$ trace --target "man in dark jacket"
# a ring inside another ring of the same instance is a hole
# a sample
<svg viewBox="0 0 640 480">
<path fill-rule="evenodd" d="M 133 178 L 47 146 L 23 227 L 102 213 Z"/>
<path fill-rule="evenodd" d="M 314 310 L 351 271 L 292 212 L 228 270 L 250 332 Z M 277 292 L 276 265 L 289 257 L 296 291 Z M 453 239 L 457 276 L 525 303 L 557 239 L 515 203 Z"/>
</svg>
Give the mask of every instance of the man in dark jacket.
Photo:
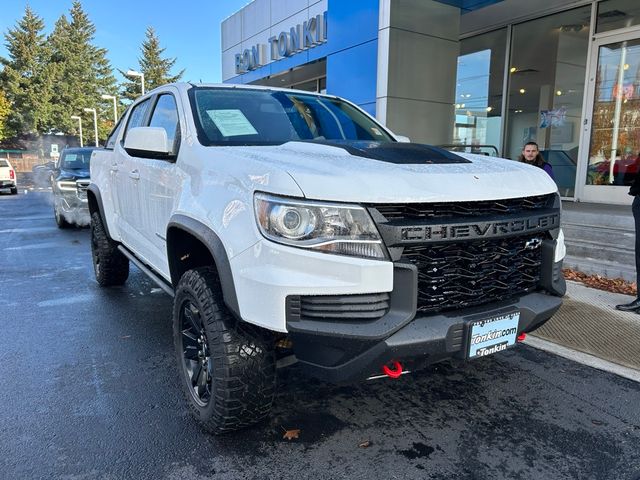
<svg viewBox="0 0 640 480">
<path fill-rule="evenodd" d="M 536 142 L 531 141 L 526 143 L 523 148 L 521 154 L 518 159 L 518 161 L 534 165 L 544 170 L 554 180 L 554 176 L 552 166 L 546 162 L 540 153 L 539 148 Z"/>
<path fill-rule="evenodd" d="M 636 174 L 630 188 L 629 195 L 635 196 L 632 205 L 632 210 L 635 226 L 635 252 L 636 274 L 637 279 L 636 283 L 637 289 L 640 285 L 640 212 L 640 170 Z M 627 304 L 616 305 L 616 309 L 623 311 L 634 311 L 640 315 L 640 294 L 637 293 L 635 300 Z"/>
</svg>

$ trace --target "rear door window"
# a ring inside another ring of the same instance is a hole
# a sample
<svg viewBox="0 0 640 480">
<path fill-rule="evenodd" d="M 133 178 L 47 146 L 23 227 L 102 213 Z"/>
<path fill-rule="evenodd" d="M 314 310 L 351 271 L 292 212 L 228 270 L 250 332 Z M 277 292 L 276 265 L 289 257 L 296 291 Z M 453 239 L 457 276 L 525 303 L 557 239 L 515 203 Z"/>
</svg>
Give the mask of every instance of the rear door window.
<svg viewBox="0 0 640 480">
<path fill-rule="evenodd" d="M 0 160 L 0 167 L 9 167 L 9 165 L 7 161 L 5 160 Z"/>
</svg>

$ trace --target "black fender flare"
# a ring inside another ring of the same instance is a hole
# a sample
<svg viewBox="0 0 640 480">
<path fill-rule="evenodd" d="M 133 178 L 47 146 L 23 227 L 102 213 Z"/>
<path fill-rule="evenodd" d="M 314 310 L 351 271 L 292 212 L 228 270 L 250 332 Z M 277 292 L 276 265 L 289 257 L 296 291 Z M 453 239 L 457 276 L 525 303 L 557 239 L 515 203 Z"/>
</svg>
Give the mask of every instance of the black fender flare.
<svg viewBox="0 0 640 480">
<path fill-rule="evenodd" d="M 213 259 L 217 270 L 222 291 L 223 299 L 226 305 L 239 320 L 241 318 L 230 262 L 223 244 L 218 235 L 207 226 L 199 221 L 187 216 L 180 214 L 175 214 L 170 218 L 167 228 L 167 252 L 170 249 L 168 232 L 172 228 L 177 228 L 187 232 L 200 241 L 207 248 Z M 177 276 L 175 263 L 169 260 L 170 272 L 174 289 L 176 288 L 179 280 Z"/>
<path fill-rule="evenodd" d="M 95 183 L 90 183 L 88 189 L 88 199 L 90 214 L 91 214 L 97 209 L 102 221 L 103 225 L 108 237 L 112 238 L 109 231 L 104 212 L 103 202 L 100 191 L 98 187 Z M 96 205 L 94 206 L 89 196 L 89 192 L 95 199 Z"/>
</svg>

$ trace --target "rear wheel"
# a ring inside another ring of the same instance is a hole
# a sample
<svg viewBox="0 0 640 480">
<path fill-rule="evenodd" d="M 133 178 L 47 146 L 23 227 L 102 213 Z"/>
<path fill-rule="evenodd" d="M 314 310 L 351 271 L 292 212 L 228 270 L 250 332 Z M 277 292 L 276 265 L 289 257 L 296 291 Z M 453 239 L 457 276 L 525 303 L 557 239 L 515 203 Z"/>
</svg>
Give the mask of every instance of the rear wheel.
<svg viewBox="0 0 640 480">
<path fill-rule="evenodd" d="M 218 434 L 233 431 L 256 423 L 268 416 L 272 406 L 276 383 L 275 354 L 273 344 L 266 334 L 245 323 L 236 321 L 224 305 L 215 268 L 205 267 L 186 272 L 180 280 L 175 295 L 173 315 L 173 335 L 181 382 L 192 414 L 211 433 Z"/>
<path fill-rule="evenodd" d="M 117 245 L 107 234 L 100 215 L 97 211 L 91 214 L 91 242 L 92 256 L 96 280 L 100 286 L 112 286 L 124 284 L 128 277 L 129 273 L 129 260 L 118 250 Z"/>
<path fill-rule="evenodd" d="M 17 187 L 12 187 L 10 191 L 12 195 L 14 195 L 18 194 L 18 191 Z"/>
</svg>

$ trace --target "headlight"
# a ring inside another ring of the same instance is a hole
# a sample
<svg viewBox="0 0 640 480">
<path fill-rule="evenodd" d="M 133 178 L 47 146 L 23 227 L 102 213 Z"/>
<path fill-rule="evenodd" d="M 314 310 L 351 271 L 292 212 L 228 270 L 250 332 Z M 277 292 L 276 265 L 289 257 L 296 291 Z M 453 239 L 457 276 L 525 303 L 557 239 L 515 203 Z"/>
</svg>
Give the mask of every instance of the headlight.
<svg viewBox="0 0 640 480">
<path fill-rule="evenodd" d="M 57 186 L 59 190 L 71 191 L 75 191 L 76 189 L 76 182 L 70 181 L 57 181 Z"/>
<path fill-rule="evenodd" d="M 258 227 L 264 237 L 272 241 L 292 246 L 330 253 L 368 258 L 383 259 L 387 258 L 379 233 L 366 210 L 360 206 L 288 199 L 261 193 L 255 193 L 254 204 Z"/>
</svg>

